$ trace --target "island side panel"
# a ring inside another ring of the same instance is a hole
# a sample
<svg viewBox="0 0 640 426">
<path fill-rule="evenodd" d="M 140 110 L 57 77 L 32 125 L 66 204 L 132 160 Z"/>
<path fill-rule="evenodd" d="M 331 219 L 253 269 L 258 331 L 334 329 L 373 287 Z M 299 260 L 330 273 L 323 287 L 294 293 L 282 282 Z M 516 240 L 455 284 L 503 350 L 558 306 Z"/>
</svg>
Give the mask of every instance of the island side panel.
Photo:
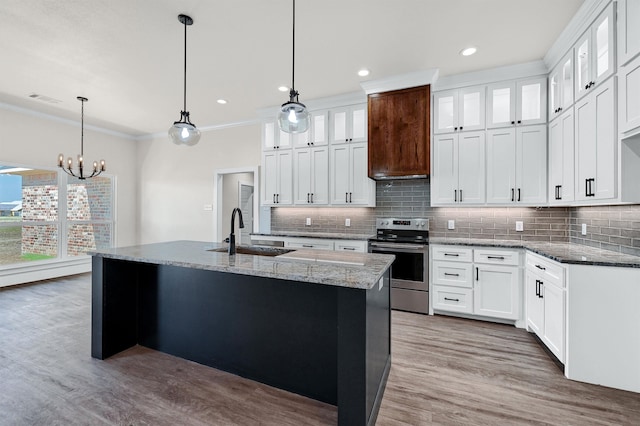
<svg viewBox="0 0 640 426">
<path fill-rule="evenodd" d="M 391 329 L 390 324 L 390 289 L 389 282 L 390 274 L 388 269 L 383 276 L 381 287 L 377 284 L 371 290 L 361 290 L 349 288 L 339 288 L 338 295 L 338 424 L 343 425 L 358 425 L 375 424 L 387 379 L 391 361 L 390 350 Z"/>
<path fill-rule="evenodd" d="M 337 319 L 337 287 L 165 265 L 155 265 L 154 270 L 147 269 L 140 277 L 140 295 L 139 344 L 258 381 L 335 405 L 337 401 Z"/>
<path fill-rule="evenodd" d="M 137 282 L 139 264 L 105 258 L 98 256 L 92 256 L 92 315 L 91 354 L 93 358 L 105 359 L 113 355 L 137 344 L 137 301 L 138 289 Z"/>
</svg>

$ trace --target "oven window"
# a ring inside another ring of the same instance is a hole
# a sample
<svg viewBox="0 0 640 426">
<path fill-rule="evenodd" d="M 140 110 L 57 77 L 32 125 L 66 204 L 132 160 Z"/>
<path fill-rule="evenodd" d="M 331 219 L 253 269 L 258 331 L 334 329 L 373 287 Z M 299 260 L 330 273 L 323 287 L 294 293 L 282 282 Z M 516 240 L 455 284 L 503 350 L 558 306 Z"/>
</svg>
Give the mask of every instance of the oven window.
<svg viewBox="0 0 640 426">
<path fill-rule="evenodd" d="M 375 253 L 389 254 L 397 256 L 392 266 L 391 274 L 393 279 L 398 279 L 402 280 L 424 282 L 424 253 L 413 253 L 397 252 L 390 250 L 382 250 L 376 249 Z"/>
</svg>

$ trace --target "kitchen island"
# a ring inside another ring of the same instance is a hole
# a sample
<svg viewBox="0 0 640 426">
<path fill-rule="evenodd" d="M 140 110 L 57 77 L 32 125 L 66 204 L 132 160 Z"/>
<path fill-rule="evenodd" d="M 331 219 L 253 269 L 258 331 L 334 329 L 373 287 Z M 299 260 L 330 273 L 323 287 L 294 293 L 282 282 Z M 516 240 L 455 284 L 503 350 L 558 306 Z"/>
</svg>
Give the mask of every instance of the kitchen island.
<svg viewBox="0 0 640 426">
<path fill-rule="evenodd" d="M 390 345 L 389 270 L 394 256 L 358 253 L 319 254 L 300 250 L 278 256 L 270 256 L 239 253 L 233 256 L 219 251 L 224 245 L 192 241 L 171 242 L 102 250 L 92 253 L 92 357 L 104 359 L 137 344 L 220 369 L 337 406 L 339 425 L 375 424 L 391 362 Z"/>
</svg>

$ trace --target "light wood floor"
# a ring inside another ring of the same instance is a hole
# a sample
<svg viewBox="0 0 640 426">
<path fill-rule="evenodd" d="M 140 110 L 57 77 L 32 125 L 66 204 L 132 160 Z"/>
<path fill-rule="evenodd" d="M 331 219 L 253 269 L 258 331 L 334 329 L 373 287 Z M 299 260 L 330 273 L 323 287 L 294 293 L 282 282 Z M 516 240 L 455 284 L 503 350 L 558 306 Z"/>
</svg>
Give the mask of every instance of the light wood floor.
<svg viewBox="0 0 640 426">
<path fill-rule="evenodd" d="M 141 347 L 135 347 L 105 361 L 90 358 L 90 274 L 0 290 L 0 425 L 330 425 L 336 423 L 336 411 L 334 407 L 187 361 Z M 377 425 L 506 425 L 529 424 L 579 425 L 640 425 L 640 395 L 567 380 L 528 333 L 513 327 L 468 320 L 394 312 L 392 316 L 393 362 Z"/>
</svg>

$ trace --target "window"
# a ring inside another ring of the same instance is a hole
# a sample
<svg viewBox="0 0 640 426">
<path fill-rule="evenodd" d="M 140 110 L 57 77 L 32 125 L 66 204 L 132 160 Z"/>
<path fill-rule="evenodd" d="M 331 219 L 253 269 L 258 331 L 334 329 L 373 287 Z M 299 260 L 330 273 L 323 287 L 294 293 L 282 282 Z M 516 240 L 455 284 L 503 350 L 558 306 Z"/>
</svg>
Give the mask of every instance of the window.
<svg viewBox="0 0 640 426">
<path fill-rule="evenodd" d="M 114 227 L 113 207 L 114 191 L 113 178 L 102 176 L 83 181 L 67 176 L 64 172 L 57 170 L 46 170 L 0 164 L 0 266 L 36 261 L 70 258 L 85 255 L 87 251 L 112 246 Z"/>
</svg>

